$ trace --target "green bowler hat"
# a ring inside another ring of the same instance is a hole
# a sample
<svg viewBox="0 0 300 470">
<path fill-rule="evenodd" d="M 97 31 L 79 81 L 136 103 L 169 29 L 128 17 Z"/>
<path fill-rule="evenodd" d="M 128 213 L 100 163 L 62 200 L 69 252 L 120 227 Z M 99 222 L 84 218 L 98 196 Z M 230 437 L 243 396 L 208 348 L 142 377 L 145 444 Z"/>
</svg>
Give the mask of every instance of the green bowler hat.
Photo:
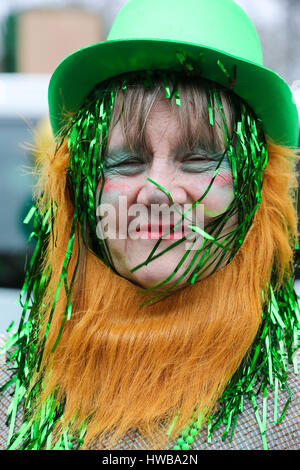
<svg viewBox="0 0 300 470">
<path fill-rule="evenodd" d="M 86 97 L 96 85 L 112 77 L 129 72 L 151 70 L 183 71 L 183 66 L 179 59 L 184 57 L 189 59 L 201 77 L 211 80 L 234 91 L 237 95 L 244 99 L 262 121 L 265 134 L 277 144 L 286 145 L 294 148 L 298 147 L 299 129 L 298 111 L 291 90 L 285 81 L 277 73 L 263 66 L 262 51 L 258 35 L 252 22 L 244 11 L 232 0 L 129 0 L 117 16 L 106 41 L 83 48 L 69 55 L 58 65 L 51 78 L 49 86 L 49 107 L 50 119 L 54 135 L 58 135 L 66 120 L 66 114 L 78 110 Z"/>
</svg>

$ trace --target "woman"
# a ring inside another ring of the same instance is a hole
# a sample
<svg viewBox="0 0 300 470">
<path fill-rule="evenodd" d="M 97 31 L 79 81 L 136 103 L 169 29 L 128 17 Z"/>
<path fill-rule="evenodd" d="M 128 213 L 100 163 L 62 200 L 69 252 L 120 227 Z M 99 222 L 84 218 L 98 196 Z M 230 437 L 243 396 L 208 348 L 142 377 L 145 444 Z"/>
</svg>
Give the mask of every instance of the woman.
<svg viewBox="0 0 300 470">
<path fill-rule="evenodd" d="M 291 413 L 287 441 L 279 441 L 275 427 L 283 418 L 295 386 L 290 364 L 296 369 L 295 351 L 299 312 L 293 286 L 293 251 L 296 241 L 297 218 L 294 203 L 296 186 L 295 165 L 298 128 L 297 112 L 287 85 L 276 74 L 261 66 L 261 50 L 254 27 L 242 10 L 232 0 L 193 0 L 181 1 L 131 0 L 118 15 L 107 42 L 91 46 L 68 57 L 55 71 L 49 87 L 50 118 L 57 145 L 46 157 L 42 151 L 37 166 L 40 172 L 36 205 L 27 218 L 35 214 L 36 249 L 28 267 L 22 294 L 24 309 L 19 329 L 6 346 L 16 348 L 10 359 L 16 359 L 15 397 L 10 408 L 9 449 L 132 448 L 260 448 L 294 446 L 295 424 Z M 233 442 L 210 444 L 214 429 L 221 429 L 223 438 L 230 432 Z M 25 397 L 23 424 L 14 432 L 17 407 Z M 258 431 L 247 432 L 256 419 Z M 269 402 L 273 404 L 271 420 L 268 413 Z"/>
</svg>

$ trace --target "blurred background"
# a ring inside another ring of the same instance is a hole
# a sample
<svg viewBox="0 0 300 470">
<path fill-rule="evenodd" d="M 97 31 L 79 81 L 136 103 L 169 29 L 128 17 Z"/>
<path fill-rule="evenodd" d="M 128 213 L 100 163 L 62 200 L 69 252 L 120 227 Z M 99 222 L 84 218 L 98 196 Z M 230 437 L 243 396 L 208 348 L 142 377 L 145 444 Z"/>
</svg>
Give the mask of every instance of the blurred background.
<svg viewBox="0 0 300 470">
<path fill-rule="evenodd" d="M 18 304 L 18 294 L 24 278 L 24 268 L 30 225 L 26 226 L 22 222 L 31 206 L 34 178 L 29 172 L 35 158 L 31 147 L 34 142 L 33 130 L 38 128 L 43 138 L 48 139 L 49 127 L 47 116 L 47 90 L 50 77 L 56 67 L 65 56 L 78 49 L 93 43 L 105 40 L 116 14 L 128 0 L 0 0 L 0 159 L 1 163 L 0 184 L 0 335 L 20 314 L 20 308 Z M 260 35 L 264 57 L 264 63 L 283 77 L 292 89 L 300 112 L 300 0 L 235 0 L 252 19 Z"/>
</svg>

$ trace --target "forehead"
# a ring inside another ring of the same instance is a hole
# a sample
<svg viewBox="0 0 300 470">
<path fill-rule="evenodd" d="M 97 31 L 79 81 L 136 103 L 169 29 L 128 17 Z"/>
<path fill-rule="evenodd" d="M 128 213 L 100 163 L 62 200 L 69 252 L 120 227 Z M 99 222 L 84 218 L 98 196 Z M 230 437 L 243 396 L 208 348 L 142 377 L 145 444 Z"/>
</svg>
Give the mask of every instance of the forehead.
<svg viewBox="0 0 300 470">
<path fill-rule="evenodd" d="M 170 145 L 182 141 L 182 129 L 180 125 L 180 121 L 177 114 L 166 98 L 162 98 L 155 102 L 149 111 L 148 117 L 144 124 L 144 137 L 151 147 L 152 146 L 163 141 L 168 142 Z M 136 119 L 132 118 L 130 125 L 124 123 L 125 127 L 120 120 L 110 131 L 109 146 L 111 148 L 118 147 L 130 140 L 132 145 L 137 140 L 137 136 L 135 128 L 138 124 Z"/>
<path fill-rule="evenodd" d="M 225 139 L 223 118 L 217 106 L 214 110 L 214 121 L 212 126 L 207 94 L 207 89 L 199 83 L 198 87 L 179 84 L 178 89 L 180 100 L 180 106 L 174 99 L 170 100 L 166 97 L 164 86 L 160 85 L 153 89 L 146 89 L 141 85 L 117 92 L 110 123 L 108 138 L 108 147 L 124 145 L 133 151 L 137 149 L 142 150 L 146 153 L 152 152 L 153 141 L 163 139 L 173 141 L 176 146 L 180 144 L 187 149 L 192 149 L 199 145 L 209 150 L 219 150 L 223 148 Z M 231 127 L 231 117 L 230 108 L 224 103 L 225 112 L 228 120 L 227 127 Z"/>
</svg>

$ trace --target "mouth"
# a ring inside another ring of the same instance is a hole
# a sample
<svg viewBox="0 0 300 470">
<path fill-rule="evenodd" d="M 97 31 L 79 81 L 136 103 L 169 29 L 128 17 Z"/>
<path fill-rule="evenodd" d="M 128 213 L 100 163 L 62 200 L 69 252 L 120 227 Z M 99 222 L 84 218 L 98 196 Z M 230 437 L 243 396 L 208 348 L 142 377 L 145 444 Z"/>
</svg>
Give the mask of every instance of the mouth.
<svg viewBox="0 0 300 470">
<path fill-rule="evenodd" d="M 179 225 L 175 228 L 175 226 L 170 224 L 171 225 L 163 225 L 161 224 L 157 225 L 151 224 L 147 224 L 149 225 L 144 225 L 137 227 L 136 231 L 139 235 L 139 238 L 143 239 L 158 240 L 163 236 L 162 241 L 176 240 L 181 239 L 191 233 L 191 230 L 187 227 L 183 225 Z"/>
</svg>

